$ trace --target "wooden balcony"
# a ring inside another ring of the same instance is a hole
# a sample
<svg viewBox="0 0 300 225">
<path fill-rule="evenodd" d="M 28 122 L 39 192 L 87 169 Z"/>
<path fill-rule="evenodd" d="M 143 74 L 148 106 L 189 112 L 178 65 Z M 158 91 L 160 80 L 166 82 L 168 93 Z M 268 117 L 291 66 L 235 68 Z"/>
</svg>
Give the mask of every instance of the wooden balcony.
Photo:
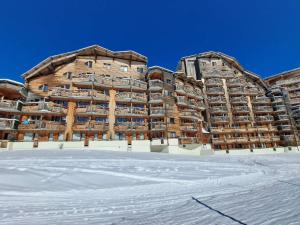
<svg viewBox="0 0 300 225">
<path fill-rule="evenodd" d="M 107 131 L 109 128 L 107 123 L 103 122 L 99 122 L 92 120 L 89 122 L 75 122 L 73 126 L 73 130 L 76 131 L 82 131 L 86 132 L 91 131 Z"/>
<path fill-rule="evenodd" d="M 122 122 L 124 123 L 116 123 L 114 129 L 116 131 L 120 132 L 124 132 L 141 131 L 147 131 L 148 129 L 147 124 L 145 123 L 128 122 L 127 122 Z"/>
<path fill-rule="evenodd" d="M 241 106 L 237 105 L 239 106 L 234 106 L 232 109 L 233 113 L 237 113 L 235 114 L 242 113 L 249 113 L 249 107 L 247 106 Z"/>
<path fill-rule="evenodd" d="M 52 98 L 61 99 L 65 99 L 84 100 L 92 100 L 107 101 L 109 100 L 109 96 L 106 95 L 95 90 L 89 89 L 85 89 L 73 90 L 61 88 L 55 88 L 50 91 L 50 95 Z"/>
<path fill-rule="evenodd" d="M 214 123 L 228 123 L 229 121 L 229 120 L 228 116 L 213 116 L 215 117 L 211 117 L 211 122 Z"/>
<path fill-rule="evenodd" d="M 67 109 L 62 106 L 63 105 L 56 104 L 52 102 L 28 102 L 24 103 L 22 108 L 22 112 L 26 114 L 65 114 L 67 113 Z"/>
<path fill-rule="evenodd" d="M 252 104 L 257 105 L 266 105 L 271 103 L 271 99 L 267 97 L 260 97 L 253 99 Z"/>
<path fill-rule="evenodd" d="M 150 127 L 152 132 L 157 131 L 162 131 L 166 130 L 166 124 L 163 122 L 151 122 Z"/>
<path fill-rule="evenodd" d="M 278 120 L 281 121 L 289 121 L 289 116 L 287 115 L 277 115 Z"/>
<path fill-rule="evenodd" d="M 221 87 L 210 87 L 212 88 L 207 88 L 206 93 L 208 95 L 224 95 L 224 93 L 225 93 L 223 88 Z"/>
<path fill-rule="evenodd" d="M 108 114 L 108 109 L 100 107 L 101 106 L 93 105 L 89 105 L 85 107 L 84 106 L 82 107 L 77 107 L 75 112 L 77 113 L 75 114 L 82 115 L 92 115 L 107 116 Z"/>
<path fill-rule="evenodd" d="M 233 122 L 238 123 L 249 123 L 251 120 L 249 116 L 234 116 L 233 118 Z"/>
<path fill-rule="evenodd" d="M 15 130 L 17 127 L 18 120 L 14 119 L 4 118 L 0 118 L 0 130 Z"/>
<path fill-rule="evenodd" d="M 270 115 L 265 115 L 267 116 L 256 116 L 255 118 L 255 122 L 260 123 L 269 123 L 273 121 L 274 121 L 274 117 Z"/>
<path fill-rule="evenodd" d="M 81 73 L 79 74 L 73 74 L 72 77 L 72 81 L 75 86 L 86 86 L 90 87 L 95 86 L 93 87 L 111 88 L 112 86 L 112 78 L 110 77 L 106 77 L 102 75 L 98 74 L 86 73 Z"/>
<path fill-rule="evenodd" d="M 185 85 L 176 83 L 175 86 L 175 91 L 178 93 L 185 95 L 186 93 L 184 87 L 184 86 Z"/>
<path fill-rule="evenodd" d="M 3 112 L 20 112 L 21 104 L 23 104 L 19 101 L 5 100 L 1 100 L 0 103 L 0 111 Z"/>
<path fill-rule="evenodd" d="M 54 131 L 61 131 L 65 130 L 65 123 L 60 122 L 48 121 L 30 121 L 29 124 L 28 124 L 23 121 L 19 126 L 18 129 L 21 130 L 37 130 Z"/>
<path fill-rule="evenodd" d="M 193 97 L 197 94 L 194 92 L 194 88 L 188 85 L 185 85 L 184 88 L 186 94 L 191 97 Z"/>
<path fill-rule="evenodd" d="M 229 88 L 229 95 L 234 96 L 239 96 L 244 95 L 246 94 L 244 88 L 242 87 L 232 87 L 234 88 Z"/>
<path fill-rule="evenodd" d="M 166 112 L 164 108 L 162 107 L 151 107 L 150 110 L 150 116 L 153 117 L 164 117 Z"/>
<path fill-rule="evenodd" d="M 227 87 L 241 87 L 245 85 L 245 81 L 241 79 L 233 78 L 231 79 L 227 79 L 226 83 Z"/>
<path fill-rule="evenodd" d="M 260 113 L 273 113 L 274 111 L 272 107 L 270 106 L 256 106 L 254 107 L 253 108 L 253 112 L 257 114 Z"/>
<path fill-rule="evenodd" d="M 177 96 L 177 105 L 182 106 L 187 106 L 188 105 L 187 98 L 184 96 Z"/>
<path fill-rule="evenodd" d="M 286 106 L 284 105 L 277 105 L 274 107 L 274 111 L 279 112 L 286 112 Z"/>
<path fill-rule="evenodd" d="M 195 144 L 199 143 L 199 141 L 197 137 L 180 137 L 179 140 L 180 144 L 184 145 L 187 144 Z"/>
<path fill-rule="evenodd" d="M 225 104 L 226 102 L 226 101 L 225 97 L 221 96 L 209 96 L 207 99 L 208 103 L 211 105 Z"/>
<path fill-rule="evenodd" d="M 215 107 L 211 107 L 209 111 L 210 111 L 210 114 L 218 114 L 222 113 L 223 114 L 228 112 L 227 107 L 225 106 L 213 106 Z"/>
<path fill-rule="evenodd" d="M 205 86 L 209 87 L 218 86 L 222 86 L 223 84 L 222 80 L 217 78 L 209 78 L 211 79 L 206 79 L 205 82 Z"/>
<path fill-rule="evenodd" d="M 163 89 L 163 85 L 164 86 L 162 81 L 157 79 L 152 79 L 154 80 L 149 80 L 149 91 L 158 91 Z"/>
<path fill-rule="evenodd" d="M 292 128 L 291 125 L 278 125 L 277 127 L 279 131 L 291 131 Z"/>
<path fill-rule="evenodd" d="M 150 93 L 149 97 L 149 101 L 150 105 L 152 103 L 163 103 L 163 97 L 162 93 Z"/>
<path fill-rule="evenodd" d="M 247 98 L 245 96 L 241 96 L 239 97 L 230 97 L 230 103 L 233 104 L 247 104 Z"/>
<path fill-rule="evenodd" d="M 115 111 L 115 115 L 117 116 L 134 117 L 147 117 L 148 115 L 147 110 L 142 108 L 134 107 L 117 107 Z"/>
<path fill-rule="evenodd" d="M 186 132 L 197 132 L 198 130 L 197 124 L 195 123 L 184 123 L 180 124 L 180 130 Z"/>
<path fill-rule="evenodd" d="M 185 111 L 181 111 L 179 114 L 179 117 L 185 119 L 189 119 L 199 121 L 197 120 L 201 120 L 201 118 L 202 118 L 200 113 L 194 110 L 183 110 Z"/>
</svg>

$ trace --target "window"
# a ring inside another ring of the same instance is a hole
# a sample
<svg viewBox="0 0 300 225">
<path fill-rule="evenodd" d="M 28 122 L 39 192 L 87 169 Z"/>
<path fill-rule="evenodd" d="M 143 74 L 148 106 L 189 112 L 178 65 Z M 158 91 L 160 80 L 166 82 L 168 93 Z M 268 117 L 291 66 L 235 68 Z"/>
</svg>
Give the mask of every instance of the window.
<svg viewBox="0 0 300 225">
<path fill-rule="evenodd" d="M 128 66 L 126 66 L 122 65 L 121 67 L 120 65 L 120 70 L 124 72 L 127 72 L 128 70 Z"/>
<path fill-rule="evenodd" d="M 48 91 L 48 85 L 46 84 L 41 85 L 39 86 L 39 90 L 43 90 L 41 91 L 46 92 Z"/>
<path fill-rule="evenodd" d="M 171 84 L 172 81 L 169 79 L 167 79 L 166 82 L 167 84 Z"/>
<path fill-rule="evenodd" d="M 170 124 L 175 124 L 175 118 L 170 118 Z"/>
<path fill-rule="evenodd" d="M 144 69 L 142 67 L 138 67 L 137 70 L 137 72 L 142 73 L 144 72 Z"/>
<path fill-rule="evenodd" d="M 188 75 L 191 75 L 189 76 L 194 75 L 195 75 L 195 65 L 193 60 L 188 60 Z"/>
<path fill-rule="evenodd" d="M 206 64 L 206 62 L 202 62 L 202 66 L 205 66 Z"/>
<path fill-rule="evenodd" d="M 71 72 L 67 72 L 65 73 L 64 74 L 65 78 L 71 80 L 72 78 L 72 73 Z"/>
<path fill-rule="evenodd" d="M 105 69 L 111 69 L 111 64 L 107 63 L 104 63 L 103 66 Z"/>
<path fill-rule="evenodd" d="M 212 64 L 212 66 L 216 66 L 216 62 L 213 61 Z"/>
<path fill-rule="evenodd" d="M 170 132 L 170 137 L 172 138 L 176 138 L 176 132 Z"/>
<path fill-rule="evenodd" d="M 92 61 L 88 61 L 84 64 L 89 68 L 93 68 L 92 67 L 93 62 Z"/>
<path fill-rule="evenodd" d="M 88 120 L 88 117 L 77 117 L 76 120 L 77 122 L 82 123 L 88 122 L 89 118 Z"/>
</svg>

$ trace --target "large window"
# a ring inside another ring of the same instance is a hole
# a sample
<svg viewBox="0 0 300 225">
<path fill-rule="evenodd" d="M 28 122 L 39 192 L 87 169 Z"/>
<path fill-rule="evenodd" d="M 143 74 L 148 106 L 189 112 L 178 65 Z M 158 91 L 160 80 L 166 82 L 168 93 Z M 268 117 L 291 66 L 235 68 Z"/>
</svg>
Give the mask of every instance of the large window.
<svg viewBox="0 0 300 225">
<path fill-rule="evenodd" d="M 187 62 L 188 66 L 188 75 L 195 75 L 195 65 L 193 60 L 188 60 L 188 64 Z"/>
<path fill-rule="evenodd" d="M 43 90 L 41 91 L 46 92 L 48 91 L 48 85 L 46 84 L 41 85 L 39 86 L 39 90 Z"/>
</svg>

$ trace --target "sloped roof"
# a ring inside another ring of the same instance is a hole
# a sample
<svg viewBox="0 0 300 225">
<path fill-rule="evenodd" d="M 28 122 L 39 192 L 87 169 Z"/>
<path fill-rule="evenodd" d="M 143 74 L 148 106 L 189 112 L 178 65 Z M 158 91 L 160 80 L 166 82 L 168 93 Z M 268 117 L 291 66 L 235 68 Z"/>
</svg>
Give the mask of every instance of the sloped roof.
<svg viewBox="0 0 300 225">
<path fill-rule="evenodd" d="M 194 57 L 206 57 L 206 58 L 210 57 L 214 57 L 221 58 L 228 62 L 230 64 L 232 64 L 240 70 L 242 71 L 248 76 L 255 81 L 260 83 L 265 89 L 269 89 L 268 88 L 266 84 L 262 78 L 258 75 L 248 70 L 244 69 L 242 65 L 233 57 L 223 53 L 222 52 L 208 51 L 209 52 L 205 52 L 188 56 L 182 57 L 182 59 L 184 59 Z"/>
<path fill-rule="evenodd" d="M 282 79 L 283 78 L 287 78 L 294 75 L 299 75 L 300 73 L 300 67 L 299 67 L 297 68 L 296 68 L 289 70 L 281 72 L 277 74 L 272 75 L 266 78 L 265 77 L 265 81 L 270 82 Z"/>
<path fill-rule="evenodd" d="M 43 73 L 52 71 L 56 65 L 57 66 L 58 66 L 70 61 L 74 60 L 77 56 L 86 56 L 93 55 L 97 56 L 99 55 L 104 56 L 124 59 L 143 62 L 147 64 L 147 57 L 140 54 L 136 52 L 131 50 L 125 51 L 112 51 L 102 47 L 98 45 L 93 45 L 77 50 L 73 51 L 52 56 L 49 57 L 38 64 L 34 67 L 23 74 L 22 77 L 26 79 Z"/>
<path fill-rule="evenodd" d="M 24 84 L 20 82 L 14 80 L 8 79 L 0 79 L 0 83 L 8 83 L 22 87 L 24 87 Z"/>
<path fill-rule="evenodd" d="M 173 73 L 175 72 L 171 70 L 164 67 L 159 66 L 155 65 L 154 66 L 148 67 L 148 72 L 149 70 L 153 70 L 157 69 L 171 73 Z"/>
</svg>

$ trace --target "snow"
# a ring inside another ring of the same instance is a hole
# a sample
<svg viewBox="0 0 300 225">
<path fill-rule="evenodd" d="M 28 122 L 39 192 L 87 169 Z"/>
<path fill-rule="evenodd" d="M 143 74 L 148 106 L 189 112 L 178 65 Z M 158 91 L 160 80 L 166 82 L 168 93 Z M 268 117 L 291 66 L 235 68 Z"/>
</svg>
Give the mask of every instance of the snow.
<svg viewBox="0 0 300 225">
<path fill-rule="evenodd" d="M 27 151 L 0 152 L 0 225 L 40 225 L 59 224 L 63 225 L 86 224 L 119 224 L 123 225 L 148 224 L 176 224 L 180 225 L 201 224 L 207 225 L 256 224 L 263 225 L 270 224 L 300 224 L 300 163 L 300 154 L 295 153 L 267 155 L 257 155 L 235 156 L 230 155 L 201 157 L 177 156 L 158 153 L 140 153 L 100 151 Z"/>
</svg>

